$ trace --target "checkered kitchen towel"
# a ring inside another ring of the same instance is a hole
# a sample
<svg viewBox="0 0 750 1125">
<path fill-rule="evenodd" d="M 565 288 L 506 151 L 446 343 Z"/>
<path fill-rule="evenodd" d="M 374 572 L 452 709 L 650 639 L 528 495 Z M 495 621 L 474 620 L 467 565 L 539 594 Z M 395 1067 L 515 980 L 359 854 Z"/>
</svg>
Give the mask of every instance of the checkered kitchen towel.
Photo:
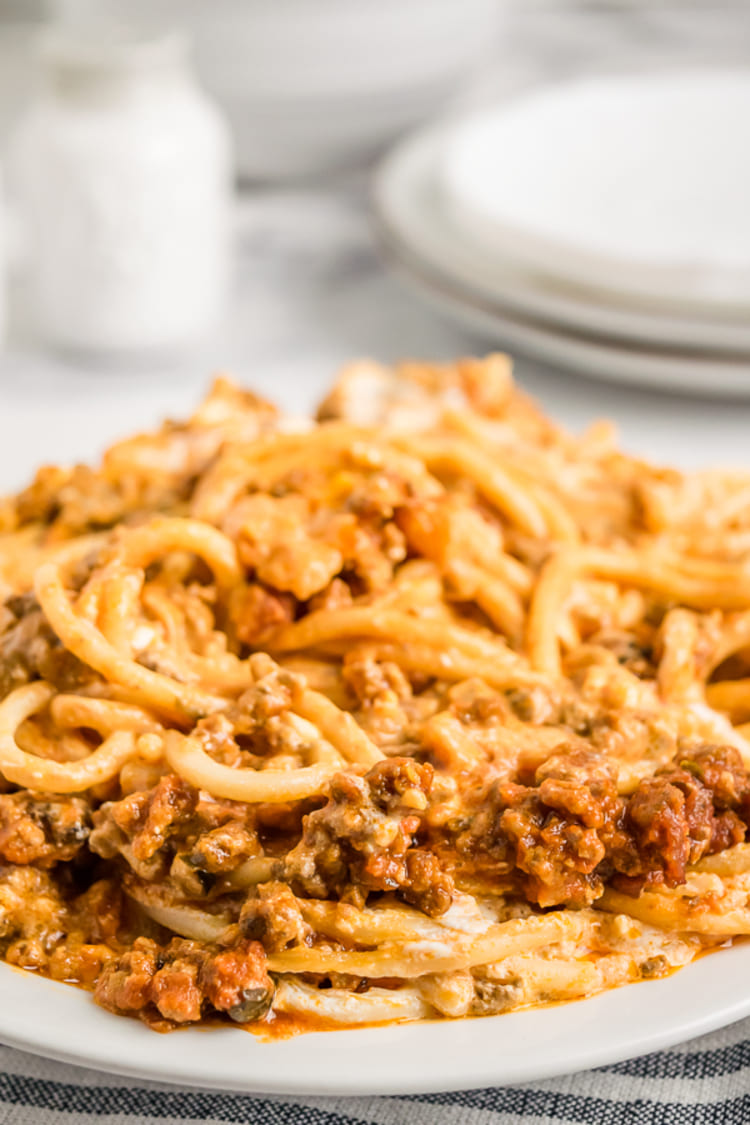
<svg viewBox="0 0 750 1125">
<path fill-rule="evenodd" d="M 177 1125 L 183 1123 L 246 1125 L 579 1125 L 750 1125 L 750 1019 L 679 1047 L 597 1070 L 523 1086 L 411 1097 L 305 1098 L 262 1097 L 188 1089 L 118 1078 L 41 1059 L 0 1046 L 0 1125 Z"/>
</svg>

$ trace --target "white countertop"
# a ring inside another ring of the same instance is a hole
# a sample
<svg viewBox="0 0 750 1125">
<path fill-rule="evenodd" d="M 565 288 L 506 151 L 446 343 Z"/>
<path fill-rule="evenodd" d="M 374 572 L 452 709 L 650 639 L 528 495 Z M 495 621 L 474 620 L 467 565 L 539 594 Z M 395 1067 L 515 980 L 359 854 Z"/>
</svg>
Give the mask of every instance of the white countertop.
<svg viewBox="0 0 750 1125">
<path fill-rule="evenodd" d="M 14 340 L 0 356 L 0 488 L 19 487 L 39 462 L 82 460 L 93 457 L 110 441 L 167 416 L 183 416 L 197 400 L 214 372 L 224 371 L 297 412 L 310 410 L 339 366 L 352 357 L 367 355 L 386 360 L 407 356 L 440 359 L 488 350 L 487 341 L 458 331 L 421 306 L 380 264 L 370 236 L 365 193 L 357 184 L 333 189 L 304 189 L 259 193 L 243 198 L 238 208 L 237 270 L 234 299 L 224 327 L 191 354 L 170 364 L 108 369 L 45 353 L 32 341 Z M 625 448 L 658 461 L 687 467 L 714 464 L 750 464 L 750 402 L 702 399 L 655 393 L 577 378 L 519 359 L 516 366 L 518 381 L 537 397 L 549 413 L 576 430 L 603 414 L 617 422 Z"/>
</svg>

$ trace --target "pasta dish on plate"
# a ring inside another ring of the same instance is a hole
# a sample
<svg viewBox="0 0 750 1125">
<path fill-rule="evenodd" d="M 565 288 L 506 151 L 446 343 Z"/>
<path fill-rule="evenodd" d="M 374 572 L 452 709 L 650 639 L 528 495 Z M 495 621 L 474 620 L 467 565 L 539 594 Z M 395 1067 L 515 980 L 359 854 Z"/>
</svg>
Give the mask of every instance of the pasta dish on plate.
<svg viewBox="0 0 750 1125">
<path fill-rule="evenodd" d="M 686 476 L 619 453 L 606 423 L 574 438 L 554 425 L 515 387 L 506 356 L 444 365 L 355 363 L 344 372 L 313 421 L 285 419 L 270 404 L 220 378 L 192 418 L 113 445 L 98 468 L 42 467 L 28 488 L 0 503 L 0 953 L 9 964 L 90 989 L 100 1006 L 160 1029 L 217 1020 L 288 1030 L 485 1015 L 575 998 L 667 974 L 750 930 L 750 473 L 714 471 Z"/>
</svg>

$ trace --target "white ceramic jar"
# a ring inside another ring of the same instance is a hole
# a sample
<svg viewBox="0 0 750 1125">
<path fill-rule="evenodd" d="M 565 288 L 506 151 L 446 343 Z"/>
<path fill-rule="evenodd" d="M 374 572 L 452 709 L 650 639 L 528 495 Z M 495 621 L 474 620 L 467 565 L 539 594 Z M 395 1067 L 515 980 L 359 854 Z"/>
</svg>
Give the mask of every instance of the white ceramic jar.
<svg viewBox="0 0 750 1125">
<path fill-rule="evenodd" d="M 228 130 L 221 116 L 196 84 L 187 65 L 185 41 L 175 34 L 148 39 L 121 34 L 85 39 L 75 32 L 52 32 L 43 45 L 45 88 L 20 124 L 13 145 L 14 184 L 25 223 L 30 295 L 35 323 L 45 339 L 63 348 L 101 353 L 151 353 L 179 349 L 202 336 L 220 315 L 227 288 L 232 167 Z"/>
</svg>

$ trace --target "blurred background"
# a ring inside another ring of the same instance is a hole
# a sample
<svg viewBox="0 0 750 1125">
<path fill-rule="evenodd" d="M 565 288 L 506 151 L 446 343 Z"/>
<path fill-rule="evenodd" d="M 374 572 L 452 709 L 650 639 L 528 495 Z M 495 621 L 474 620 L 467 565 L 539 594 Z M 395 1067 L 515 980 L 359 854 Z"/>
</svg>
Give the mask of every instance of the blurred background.
<svg viewBox="0 0 750 1125">
<path fill-rule="evenodd" d="M 0 488 L 20 485 L 37 461 L 91 457 L 121 433 L 188 410 L 215 371 L 223 370 L 299 412 L 310 409 L 340 364 L 355 356 L 435 358 L 503 348 L 516 354 L 518 379 L 574 428 L 603 413 L 616 417 L 629 448 L 665 462 L 748 461 L 746 437 L 750 414 L 750 4 L 646 0 L 30 0 L 0 0 Z"/>
</svg>

